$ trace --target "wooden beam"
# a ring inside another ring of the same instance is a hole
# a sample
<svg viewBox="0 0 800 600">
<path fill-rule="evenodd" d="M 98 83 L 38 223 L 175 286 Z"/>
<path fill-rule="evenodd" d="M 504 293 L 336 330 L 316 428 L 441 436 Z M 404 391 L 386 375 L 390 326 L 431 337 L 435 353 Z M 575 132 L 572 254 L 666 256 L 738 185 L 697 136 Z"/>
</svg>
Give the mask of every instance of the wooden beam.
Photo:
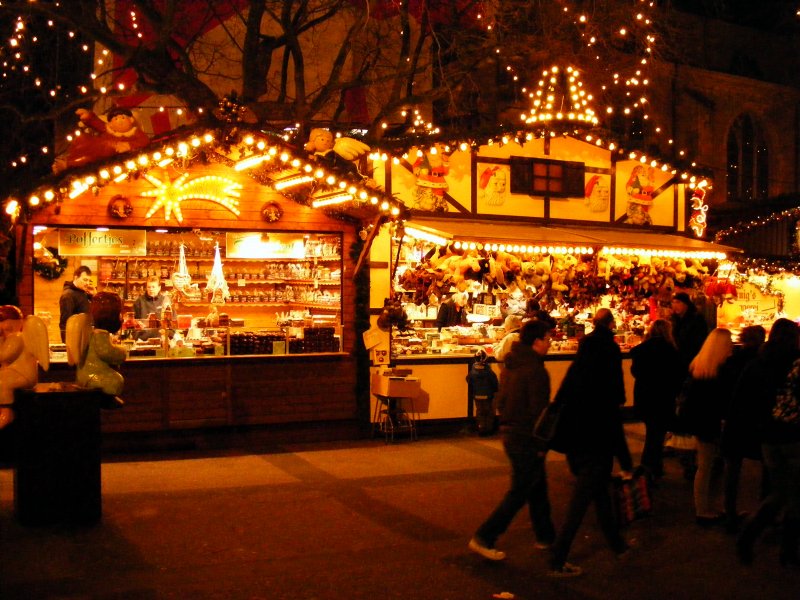
<svg viewBox="0 0 800 600">
<path fill-rule="evenodd" d="M 386 218 L 384 215 L 378 215 L 374 220 L 372 229 L 369 233 L 356 264 L 353 275 L 353 281 L 358 277 L 361 270 L 367 262 L 367 258 L 369 254 L 374 239 L 377 235 L 382 224 Z"/>
</svg>

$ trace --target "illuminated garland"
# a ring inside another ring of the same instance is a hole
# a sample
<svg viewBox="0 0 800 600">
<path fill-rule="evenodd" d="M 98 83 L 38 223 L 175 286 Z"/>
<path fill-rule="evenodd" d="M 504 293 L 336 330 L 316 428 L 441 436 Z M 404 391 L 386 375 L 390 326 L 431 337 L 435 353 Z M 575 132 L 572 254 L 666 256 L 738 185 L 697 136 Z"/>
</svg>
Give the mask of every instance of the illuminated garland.
<svg viewBox="0 0 800 600">
<path fill-rule="evenodd" d="M 729 238 L 740 235 L 753 229 L 765 226 L 772 223 L 776 223 L 791 219 L 800 219 L 800 207 L 794 207 L 783 211 L 770 214 L 753 220 L 747 223 L 742 222 L 725 229 L 718 231 L 715 236 L 715 241 L 720 243 Z"/>
</svg>

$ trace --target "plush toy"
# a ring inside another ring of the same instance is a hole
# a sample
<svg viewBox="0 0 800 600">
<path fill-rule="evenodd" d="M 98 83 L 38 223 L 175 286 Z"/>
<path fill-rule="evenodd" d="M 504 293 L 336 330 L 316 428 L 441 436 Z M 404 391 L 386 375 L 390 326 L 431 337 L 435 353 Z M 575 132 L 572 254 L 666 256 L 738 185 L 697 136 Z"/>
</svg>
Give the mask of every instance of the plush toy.
<svg viewBox="0 0 800 600">
<path fill-rule="evenodd" d="M 112 335 L 118 332 L 122 324 L 121 312 L 123 304 L 118 294 L 110 292 L 99 292 L 91 299 L 91 314 L 83 313 L 71 316 L 66 323 L 66 340 L 68 364 L 77 367 L 76 381 L 80 386 L 90 389 L 99 389 L 111 397 L 111 401 L 102 403 L 104 408 L 116 408 L 125 404 L 119 396 L 123 392 L 124 378 L 115 368 L 126 359 L 125 347 L 113 344 Z"/>
<path fill-rule="evenodd" d="M 66 159 L 58 159 L 53 165 L 53 172 L 57 173 L 65 169 L 90 163 L 98 160 L 145 147 L 149 144 L 150 139 L 140 128 L 132 113 L 129 109 L 116 107 L 107 112 L 107 121 L 103 121 L 94 112 L 84 109 L 78 109 L 76 113 L 83 124 L 95 132 L 94 134 L 87 131 L 74 139 L 69 148 Z"/>
<path fill-rule="evenodd" d="M 20 309 L 11 305 L 0 306 L 0 429 L 9 424 L 14 416 L 12 408 L 15 389 L 31 389 L 38 381 L 38 364 L 45 370 L 49 369 L 49 351 L 47 327 L 40 317 L 30 315 L 24 319 Z"/>
</svg>

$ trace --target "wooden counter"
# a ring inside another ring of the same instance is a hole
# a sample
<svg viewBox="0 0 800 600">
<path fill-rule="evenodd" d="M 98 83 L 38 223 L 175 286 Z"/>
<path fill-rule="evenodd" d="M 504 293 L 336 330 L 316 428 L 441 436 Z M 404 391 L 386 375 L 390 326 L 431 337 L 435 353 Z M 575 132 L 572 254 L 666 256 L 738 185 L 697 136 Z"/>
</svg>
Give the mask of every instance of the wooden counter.
<svg viewBox="0 0 800 600">
<path fill-rule="evenodd" d="M 463 419 L 473 416 L 473 409 L 469 403 L 468 388 L 466 379 L 471 365 L 474 359 L 471 355 L 412 355 L 396 359 L 392 365 L 411 370 L 413 376 L 420 379 L 421 391 L 414 404 L 421 421 L 443 419 Z M 551 378 L 551 398 L 555 395 L 575 354 L 563 354 L 548 354 L 545 358 L 545 366 Z M 623 354 L 622 366 L 625 385 L 626 401 L 625 408 L 633 406 L 633 386 L 634 380 L 630 372 L 631 360 L 627 354 Z M 489 358 L 493 369 L 499 376 L 501 365 Z M 372 394 L 370 414 L 374 414 L 376 398 Z M 380 367 L 372 367 L 371 372 L 377 372 Z"/>
</svg>

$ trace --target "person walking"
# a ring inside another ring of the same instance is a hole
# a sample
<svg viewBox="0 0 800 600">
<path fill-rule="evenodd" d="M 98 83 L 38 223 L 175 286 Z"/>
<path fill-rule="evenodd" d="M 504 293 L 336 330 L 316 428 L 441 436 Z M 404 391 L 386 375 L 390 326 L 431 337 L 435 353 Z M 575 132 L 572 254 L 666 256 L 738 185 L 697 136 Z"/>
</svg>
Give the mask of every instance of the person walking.
<svg viewBox="0 0 800 600">
<path fill-rule="evenodd" d="M 569 467 L 576 479 L 563 524 L 551 549 L 549 575 L 553 577 L 568 577 L 580 575 L 583 569 L 566 561 L 573 541 L 590 504 L 594 503 L 600 527 L 611 549 L 618 555 L 625 554 L 630 547 L 621 534 L 614 515 L 609 487 L 614 457 L 623 454 L 620 444 L 625 442 L 620 409 L 625 400 L 621 355 L 621 351 L 613 336 L 614 317 L 609 309 L 600 308 L 593 318 L 594 330 L 580 341 L 577 353 L 564 378 L 555 399 L 564 405 L 556 436 L 565 450 Z"/>
<path fill-rule="evenodd" d="M 757 509 L 744 523 L 736 544 L 738 557 L 743 564 L 753 563 L 755 544 L 766 527 L 773 523 L 782 512 L 783 519 L 779 558 L 781 565 L 800 565 L 798 546 L 800 539 L 800 425 L 781 422 L 773 417 L 773 410 L 779 392 L 783 391 L 790 371 L 800 368 L 800 327 L 792 321 L 782 318 L 775 321 L 758 359 L 748 365 L 739 382 L 740 386 L 751 402 L 756 415 L 756 423 L 762 444 L 762 455 L 769 478 L 770 492 Z"/>
<path fill-rule="evenodd" d="M 548 548 L 555 538 L 555 529 L 552 521 L 545 467 L 545 453 L 538 448 L 532 436 L 534 424 L 550 398 L 550 379 L 543 360 L 549 349 L 550 339 L 548 325 L 538 321 L 530 321 L 521 328 L 518 341 L 513 344 L 501 373 L 497 404 L 500 415 L 500 428 L 503 438 L 503 446 L 511 465 L 511 486 L 499 505 L 477 529 L 468 546 L 470 550 L 490 560 L 504 560 L 506 553 L 495 548 L 498 537 L 504 533 L 519 510 L 527 503 L 538 548 Z"/>
<path fill-rule="evenodd" d="M 755 425 L 756 417 L 747 398 L 741 395 L 741 387 L 737 384 L 723 415 L 723 428 L 720 447 L 725 466 L 723 487 L 726 530 L 729 534 L 737 532 L 740 524 L 740 516 L 737 511 L 739 483 L 744 459 L 757 460 L 761 465 L 761 500 L 767 496 L 768 478 L 762 462 L 760 442 Z M 727 361 L 726 370 L 738 379 L 752 361 L 757 360 L 760 351 L 766 339 L 766 330 L 760 324 L 743 328 L 739 337 L 739 346 L 734 349 L 734 353 Z"/>
<path fill-rule="evenodd" d="M 651 325 L 643 342 L 630 350 L 631 372 L 634 378 L 634 409 L 637 416 L 645 424 L 645 439 L 640 463 L 651 479 L 660 479 L 663 475 L 663 449 L 665 438 L 675 414 L 675 399 L 682 382 L 682 367 L 676 346 L 671 333 L 671 323 L 664 319 L 656 319 Z"/>
<path fill-rule="evenodd" d="M 684 398 L 679 402 L 678 412 L 686 430 L 695 437 L 697 452 L 697 471 L 694 478 L 693 489 L 696 520 L 698 525 L 708 526 L 721 522 L 722 513 L 715 507 L 721 500 L 722 465 L 719 446 L 722 428 L 722 419 L 725 408 L 732 393 L 735 380 L 732 373 L 725 371 L 724 365 L 733 352 L 733 345 L 730 330 L 716 327 L 707 337 L 700 350 L 689 366 L 690 381 L 684 389 Z"/>
</svg>

